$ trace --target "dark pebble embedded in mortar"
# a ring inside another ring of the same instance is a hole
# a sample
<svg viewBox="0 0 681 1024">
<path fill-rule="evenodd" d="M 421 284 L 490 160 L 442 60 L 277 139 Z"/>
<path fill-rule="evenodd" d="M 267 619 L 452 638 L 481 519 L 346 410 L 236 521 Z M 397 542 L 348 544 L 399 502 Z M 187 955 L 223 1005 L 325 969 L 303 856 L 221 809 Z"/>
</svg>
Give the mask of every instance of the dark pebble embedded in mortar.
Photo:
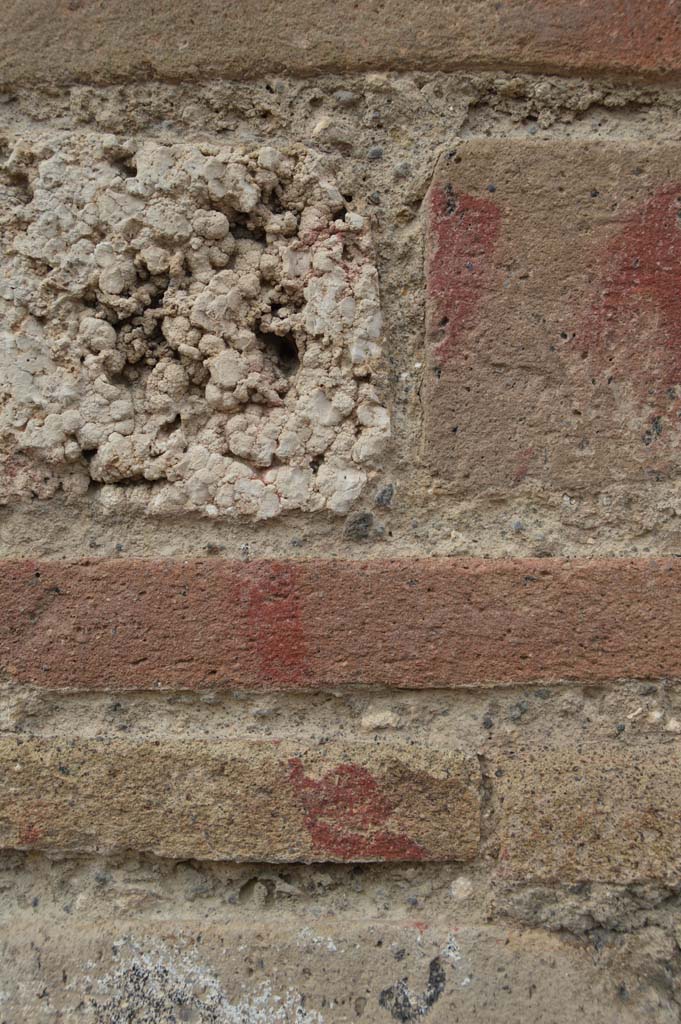
<svg viewBox="0 0 681 1024">
<path fill-rule="evenodd" d="M 394 494 L 394 485 L 390 484 L 387 484 L 378 491 L 375 498 L 375 504 L 380 507 L 388 508 L 391 507 Z"/>
<path fill-rule="evenodd" d="M 520 721 L 529 708 L 529 705 L 527 701 L 522 700 L 512 706 L 509 713 L 509 717 L 514 721 Z"/>
<path fill-rule="evenodd" d="M 374 515 L 368 512 L 357 512 L 349 516 L 345 524 L 343 533 L 345 540 L 362 541 L 368 539 L 372 533 L 374 528 Z"/>
</svg>

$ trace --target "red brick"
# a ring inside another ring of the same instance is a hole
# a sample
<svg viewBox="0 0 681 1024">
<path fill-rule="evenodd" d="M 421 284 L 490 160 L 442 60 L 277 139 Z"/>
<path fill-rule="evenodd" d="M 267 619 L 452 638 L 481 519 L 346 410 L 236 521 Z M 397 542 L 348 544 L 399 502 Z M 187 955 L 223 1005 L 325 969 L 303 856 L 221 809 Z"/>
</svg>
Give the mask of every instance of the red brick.
<svg viewBox="0 0 681 1024">
<path fill-rule="evenodd" d="M 681 677 L 681 654 L 676 638 L 681 628 L 681 563 L 677 560 L 493 560 L 425 559 L 359 561 L 241 562 L 113 559 L 87 562 L 4 562 L 0 578 L 0 669 L 16 682 L 65 689 L 185 688 L 303 689 L 351 685 L 429 687 L 570 680 L 605 682 L 622 678 Z"/>
<path fill-rule="evenodd" d="M 681 66 L 681 23 L 678 6 L 674 0 L 651 0 L 646 5 L 637 0 L 512 0 L 503 4 L 497 4 L 499 40 L 509 58 L 531 66 L 546 63 L 555 68 L 624 71 L 678 71 Z"/>
<path fill-rule="evenodd" d="M 681 318 L 680 145 L 479 140 L 466 143 L 440 165 L 428 196 L 428 366 L 424 392 L 426 460 L 447 489 L 458 496 L 503 495 L 556 491 L 562 495 L 599 494 L 608 488 L 677 480 L 681 469 L 681 349 L 677 330 Z"/>
</svg>

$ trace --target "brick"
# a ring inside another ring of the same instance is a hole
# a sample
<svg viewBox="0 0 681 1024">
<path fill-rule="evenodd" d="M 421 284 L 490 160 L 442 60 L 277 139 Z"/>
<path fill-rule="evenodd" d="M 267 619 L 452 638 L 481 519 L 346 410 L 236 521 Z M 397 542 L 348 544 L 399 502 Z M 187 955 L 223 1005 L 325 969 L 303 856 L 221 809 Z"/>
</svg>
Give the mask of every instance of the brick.
<svg viewBox="0 0 681 1024">
<path fill-rule="evenodd" d="M 4 780 L 0 812 L 0 848 L 81 852 L 144 851 L 167 857 L 216 860 L 301 861 L 389 861 L 466 860 L 476 855 L 479 833 L 479 776 L 476 759 L 457 753 L 395 745 L 335 744 L 304 748 L 290 742 L 162 740 L 20 738 L 5 736 L 0 741 L 0 776 Z"/>
<path fill-rule="evenodd" d="M 648 6 L 629 0 L 601 0 L 597 3 L 576 3 L 572 0 L 511 0 L 503 5 L 497 4 L 499 43 L 507 59 L 531 67 L 546 65 L 551 69 L 564 69 L 594 71 L 602 70 L 664 73 L 678 71 L 681 64 L 681 25 L 676 7 L 665 0 L 653 0 Z"/>
<path fill-rule="evenodd" d="M 417 5 L 403 0 L 388 0 L 380 5 L 358 5 L 349 0 L 321 5 L 310 0 L 293 0 L 284 6 L 271 0 L 252 0 L 230 5 L 160 0 L 140 18 L 133 0 L 33 0 L 28 6 L 21 0 L 9 0 L 3 11 L 3 32 L 0 41 L 0 81 L 66 83 L 161 79 L 250 78 L 280 73 L 305 76 L 332 71 L 393 70 L 454 70 L 464 66 L 579 71 L 614 71 L 669 75 L 681 70 L 681 29 L 676 11 L 669 0 L 651 0 L 645 5 L 624 0 L 602 0 L 597 4 L 558 0 L 455 0 L 445 5 L 426 0 Z"/>
<path fill-rule="evenodd" d="M 6 561 L 0 567 L 0 668 L 12 681 L 56 689 L 237 689 L 280 690 L 362 685 L 418 688 L 572 680 L 601 683 L 626 678 L 681 678 L 681 655 L 676 639 L 681 623 L 681 563 L 675 559 L 600 559 L 568 561 L 550 558 L 509 560 L 425 559 L 350 561 L 251 562 L 103 559 L 90 562 Z"/>
<path fill-rule="evenodd" d="M 680 145 L 497 139 L 466 142 L 440 163 L 427 199 L 428 365 L 425 392 L 425 459 L 448 490 L 459 497 L 484 494 L 506 497 L 545 490 L 573 496 L 679 479 L 681 359 L 677 330 L 681 310 Z"/>
<path fill-rule="evenodd" d="M 514 755 L 497 759 L 492 766 L 501 807 L 499 864 L 501 875 L 515 879 L 569 882 L 587 881 L 626 884 L 655 881 L 677 885 L 681 879 L 681 760 L 677 741 L 671 740 L 665 744 L 633 746 L 616 741 L 609 744 L 584 743 L 575 748 L 551 747 L 518 750 Z"/>
<path fill-rule="evenodd" d="M 183 917 L 166 921 L 141 913 L 133 920 L 121 920 L 110 914 L 96 926 L 61 913 L 38 924 L 35 915 L 13 913 L 0 939 L 0 981 L 5 1019 L 19 1021 L 80 1018 L 108 1024 L 124 1021 L 192 1021 L 238 1024 L 343 1024 L 356 1020 L 388 1024 L 428 1019 L 429 1024 L 514 1024 L 519 1020 L 567 1024 L 676 1024 L 679 1013 L 659 971 L 646 973 L 631 956 L 617 963 L 606 942 L 595 949 L 593 942 L 507 927 L 486 927 L 410 919 L 386 921 L 304 917 L 288 913 L 243 926 L 233 922 L 215 923 Z"/>
</svg>

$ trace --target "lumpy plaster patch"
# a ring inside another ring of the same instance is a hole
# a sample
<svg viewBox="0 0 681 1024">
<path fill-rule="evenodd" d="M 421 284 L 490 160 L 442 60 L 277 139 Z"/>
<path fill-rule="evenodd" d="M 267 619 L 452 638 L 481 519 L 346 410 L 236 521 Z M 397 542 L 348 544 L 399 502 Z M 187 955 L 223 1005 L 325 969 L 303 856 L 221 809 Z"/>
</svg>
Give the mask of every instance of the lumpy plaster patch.
<svg viewBox="0 0 681 1024">
<path fill-rule="evenodd" d="M 73 497 L 92 489 L 106 509 L 118 510 L 131 504 L 156 515 L 198 511 L 209 516 L 273 517 L 289 509 L 346 513 L 360 494 L 389 435 L 389 417 L 371 378 L 381 354 L 382 329 L 377 277 L 368 228 L 362 216 L 349 211 L 317 154 L 297 148 L 288 151 L 126 141 L 113 136 L 84 134 L 12 144 L 0 172 L 1 263 L 0 292 L 0 502 L 50 497 L 60 490 Z"/>
</svg>

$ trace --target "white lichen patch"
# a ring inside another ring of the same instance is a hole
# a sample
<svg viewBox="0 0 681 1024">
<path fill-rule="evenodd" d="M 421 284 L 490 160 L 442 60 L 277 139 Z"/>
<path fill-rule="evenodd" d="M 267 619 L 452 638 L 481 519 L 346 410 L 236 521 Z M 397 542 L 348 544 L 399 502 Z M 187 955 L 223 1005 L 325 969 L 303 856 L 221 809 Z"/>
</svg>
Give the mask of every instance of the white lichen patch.
<svg viewBox="0 0 681 1024">
<path fill-rule="evenodd" d="M 280 993 L 274 992 L 270 981 L 263 981 L 234 998 L 230 998 L 213 971 L 203 964 L 193 951 L 180 952 L 158 941 L 150 941 L 143 947 L 131 940 L 117 944 L 116 952 L 121 964 L 110 973 L 74 980 L 73 986 L 90 993 L 87 998 L 97 1024 L 179 1024 L 183 1021 L 193 1021 L 203 1024 L 324 1024 L 324 1018 L 317 1011 L 305 1008 L 305 1000 L 299 993 L 289 988 Z"/>
<path fill-rule="evenodd" d="M 300 148 L 284 153 L 268 147 L 250 150 L 203 145 L 122 142 L 114 136 L 86 136 L 13 143 L 0 175 L 1 270 L 0 281 L 0 502 L 49 497 L 61 489 L 71 497 L 93 490 L 106 509 L 117 510 L 133 504 L 150 513 L 269 518 L 291 509 L 345 513 L 360 494 L 389 433 L 389 417 L 371 378 L 381 354 L 381 313 L 369 231 L 362 217 L 349 211 L 318 156 Z"/>
</svg>

